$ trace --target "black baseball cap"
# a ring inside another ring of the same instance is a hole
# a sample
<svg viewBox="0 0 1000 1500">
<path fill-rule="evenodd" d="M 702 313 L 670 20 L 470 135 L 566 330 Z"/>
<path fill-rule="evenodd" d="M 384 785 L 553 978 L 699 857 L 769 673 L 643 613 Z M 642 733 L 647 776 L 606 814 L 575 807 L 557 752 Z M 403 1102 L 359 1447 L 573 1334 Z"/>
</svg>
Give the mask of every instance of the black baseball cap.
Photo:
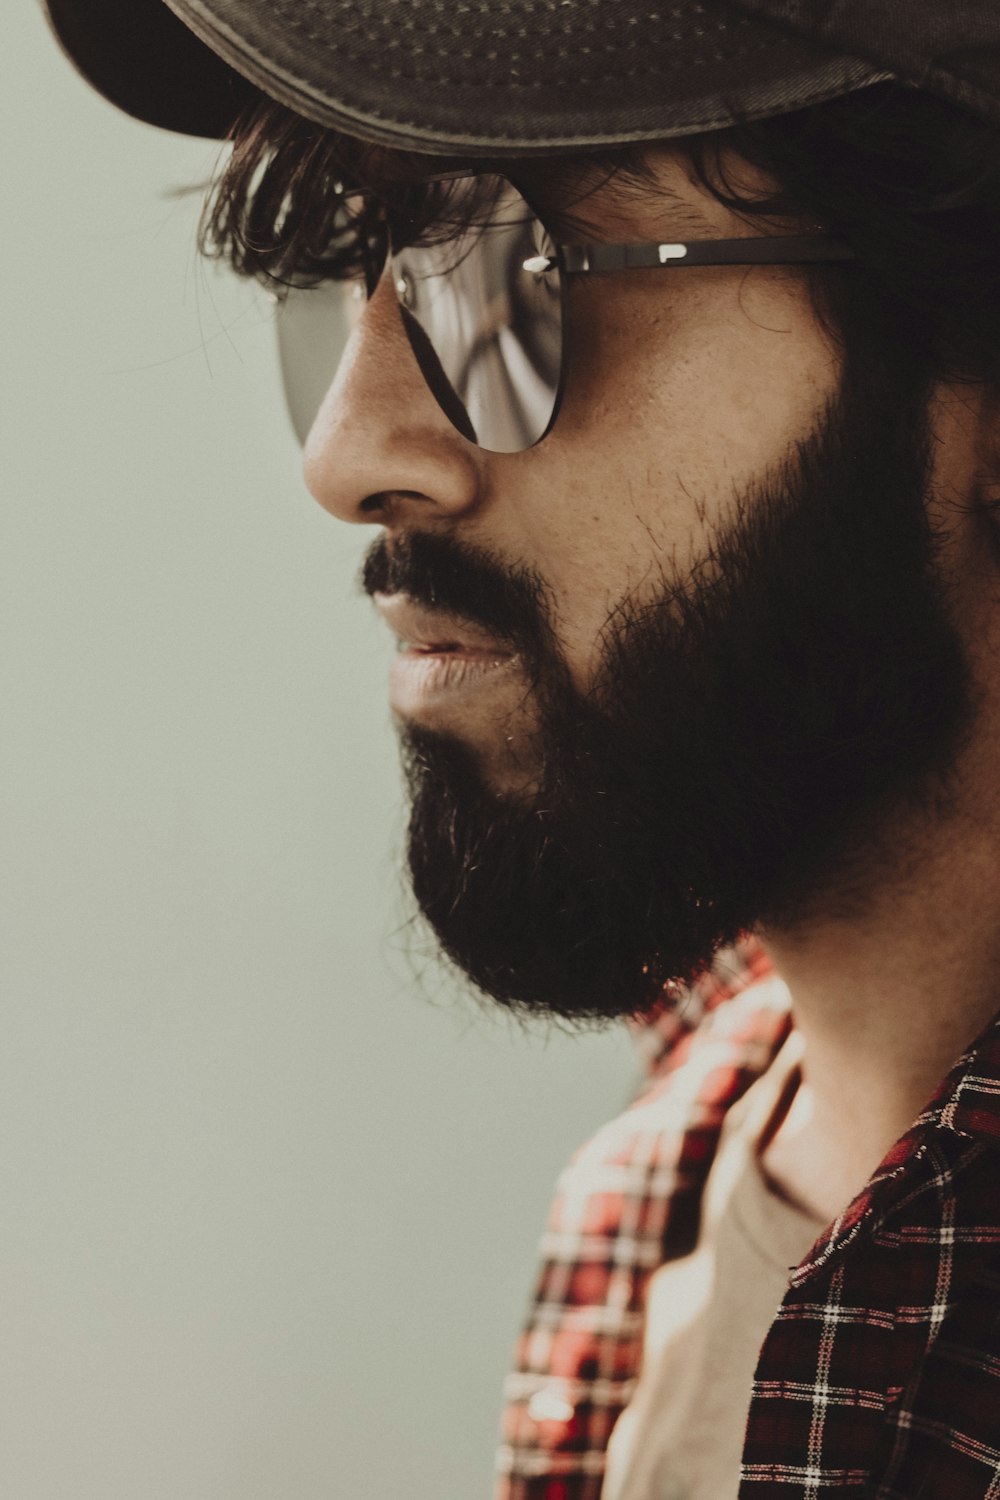
<svg viewBox="0 0 1000 1500">
<path fill-rule="evenodd" d="M 223 138 L 242 109 L 262 92 L 311 120 L 381 144 L 434 155 L 506 157 L 577 152 L 707 131 L 824 102 L 891 78 L 941 96 L 1000 126 L 1000 4 L 995 0 L 529 0 L 42 0 L 56 34 L 78 69 L 111 101 L 139 119 L 183 133 Z"/>
</svg>

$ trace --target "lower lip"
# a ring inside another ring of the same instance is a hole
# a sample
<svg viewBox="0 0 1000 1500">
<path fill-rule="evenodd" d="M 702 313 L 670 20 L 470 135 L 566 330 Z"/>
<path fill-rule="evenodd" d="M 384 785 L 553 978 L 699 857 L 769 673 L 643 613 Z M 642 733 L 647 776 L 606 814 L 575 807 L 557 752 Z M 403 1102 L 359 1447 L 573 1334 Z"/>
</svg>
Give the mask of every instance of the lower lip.
<svg viewBox="0 0 1000 1500">
<path fill-rule="evenodd" d="M 406 717 L 414 717 L 429 709 L 487 693 L 501 685 L 512 669 L 515 659 L 514 655 L 482 650 L 461 650 L 442 652 L 404 650 L 397 655 L 390 670 L 390 705 L 395 712 Z"/>
</svg>

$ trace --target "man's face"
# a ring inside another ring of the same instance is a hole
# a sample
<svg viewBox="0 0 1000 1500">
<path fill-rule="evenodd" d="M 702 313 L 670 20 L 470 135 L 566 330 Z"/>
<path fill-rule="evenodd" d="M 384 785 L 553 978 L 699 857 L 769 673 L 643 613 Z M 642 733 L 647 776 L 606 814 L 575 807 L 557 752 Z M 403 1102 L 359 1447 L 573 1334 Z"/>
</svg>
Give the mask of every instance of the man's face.
<svg viewBox="0 0 1000 1500">
<path fill-rule="evenodd" d="M 404 732 L 414 801 L 410 853 L 415 893 L 447 952 L 484 990 L 507 1002 L 573 1015 L 630 1013 L 653 1001 L 667 979 L 689 980 L 721 944 L 761 921 L 792 922 L 820 897 L 858 895 L 889 820 L 950 770 L 969 713 L 961 653 L 935 575 L 926 501 L 933 487 L 926 390 L 888 362 L 840 355 L 817 322 L 804 274 L 795 268 L 711 268 L 571 278 L 566 393 L 554 430 L 534 449 L 504 456 L 477 449 L 452 429 L 422 382 L 386 279 L 365 308 L 308 442 L 307 479 L 318 500 L 342 518 L 381 525 L 365 579 L 405 646 L 393 675 L 393 702 Z M 639 196 L 608 182 L 574 212 L 586 221 L 572 237 L 622 242 L 756 233 L 695 184 L 675 157 L 654 159 L 662 193 Z"/>
<path fill-rule="evenodd" d="M 320 503 L 345 519 L 384 523 L 391 539 L 411 529 L 443 531 L 535 572 L 545 583 L 563 657 L 578 686 L 585 689 L 599 664 L 601 630 L 620 599 L 655 587 L 654 571 L 665 563 L 684 574 L 702 551 L 706 531 L 718 525 L 733 500 L 800 436 L 808 435 L 839 382 L 839 358 L 815 327 L 803 276 L 796 269 L 712 267 L 570 278 L 566 391 L 555 428 L 539 446 L 517 455 L 490 455 L 463 441 L 437 411 L 406 343 L 387 276 L 368 305 L 313 431 L 307 457 L 307 478 Z M 674 159 L 660 152 L 656 163 L 664 200 L 610 183 L 596 189 L 574 209 L 581 239 L 629 242 L 685 237 L 716 238 L 754 233 L 690 180 Z M 475 734 L 474 712 L 439 706 L 432 727 Z M 492 753 L 492 733 L 481 748 Z"/>
</svg>

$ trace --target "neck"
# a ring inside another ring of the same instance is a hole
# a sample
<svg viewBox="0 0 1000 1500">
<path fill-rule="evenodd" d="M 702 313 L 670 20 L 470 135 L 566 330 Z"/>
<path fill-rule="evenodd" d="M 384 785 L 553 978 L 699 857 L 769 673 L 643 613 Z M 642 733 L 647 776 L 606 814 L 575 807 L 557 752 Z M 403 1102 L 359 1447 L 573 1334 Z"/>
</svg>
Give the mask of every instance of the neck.
<svg viewBox="0 0 1000 1500">
<path fill-rule="evenodd" d="M 810 925 L 807 931 L 768 931 L 760 937 L 790 991 L 794 1021 L 804 1040 L 802 1083 L 792 1107 L 764 1152 L 764 1166 L 782 1192 L 831 1219 L 859 1192 L 893 1143 L 909 1128 L 958 1057 L 1000 1008 L 1000 865 L 1000 846 L 982 823 L 907 862 L 911 877 L 881 888 L 862 921 L 845 919 Z"/>
</svg>

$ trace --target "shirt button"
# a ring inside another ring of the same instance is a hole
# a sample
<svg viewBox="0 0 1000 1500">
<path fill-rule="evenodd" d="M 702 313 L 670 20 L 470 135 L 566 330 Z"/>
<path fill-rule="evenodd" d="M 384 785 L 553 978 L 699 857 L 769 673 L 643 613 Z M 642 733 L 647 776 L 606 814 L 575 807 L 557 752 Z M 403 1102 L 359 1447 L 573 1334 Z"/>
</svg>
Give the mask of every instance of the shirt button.
<svg viewBox="0 0 1000 1500">
<path fill-rule="evenodd" d="M 572 1419 L 575 1409 L 571 1403 L 555 1391 L 542 1389 L 536 1392 L 531 1398 L 527 1406 L 528 1415 L 536 1422 L 549 1421 L 566 1422 Z"/>
</svg>

